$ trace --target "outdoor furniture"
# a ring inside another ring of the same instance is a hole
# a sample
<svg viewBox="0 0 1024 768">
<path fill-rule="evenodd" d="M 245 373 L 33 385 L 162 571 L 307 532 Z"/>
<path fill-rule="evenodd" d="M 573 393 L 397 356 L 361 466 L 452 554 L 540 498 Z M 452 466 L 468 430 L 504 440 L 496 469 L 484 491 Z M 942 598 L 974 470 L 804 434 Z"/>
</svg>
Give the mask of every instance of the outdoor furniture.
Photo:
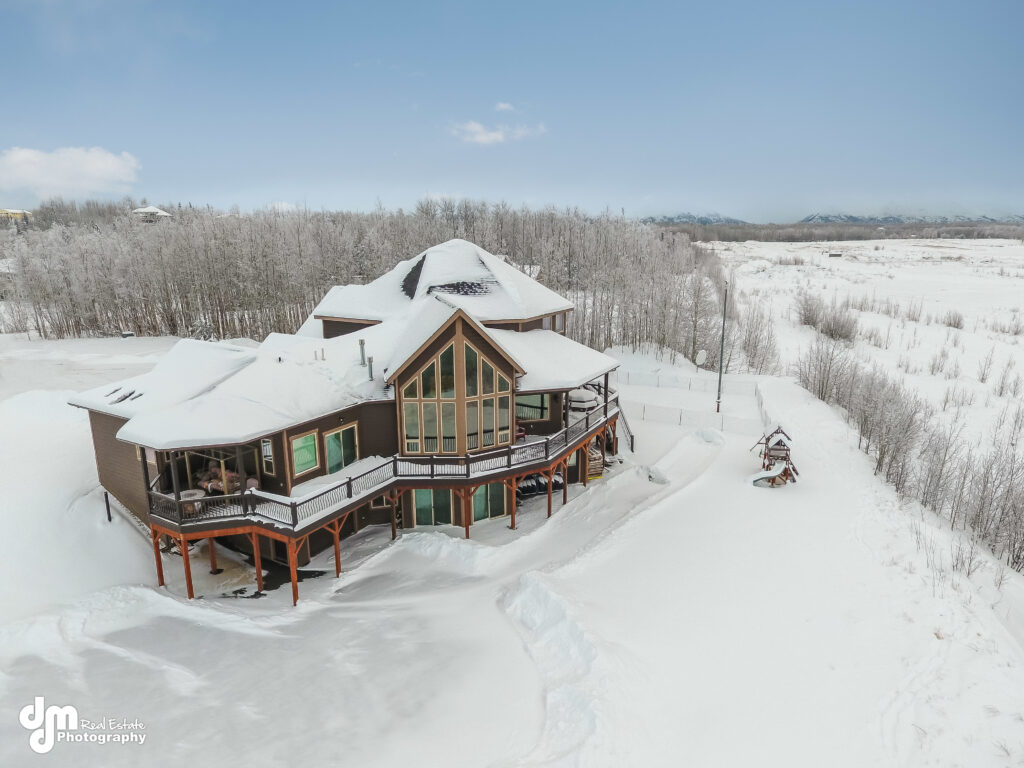
<svg viewBox="0 0 1024 768">
<path fill-rule="evenodd" d="M 183 518 L 195 518 L 198 506 L 195 501 L 206 496 L 206 494 L 203 490 L 195 489 L 180 491 L 180 498 L 183 503 L 181 504 Z"/>
</svg>

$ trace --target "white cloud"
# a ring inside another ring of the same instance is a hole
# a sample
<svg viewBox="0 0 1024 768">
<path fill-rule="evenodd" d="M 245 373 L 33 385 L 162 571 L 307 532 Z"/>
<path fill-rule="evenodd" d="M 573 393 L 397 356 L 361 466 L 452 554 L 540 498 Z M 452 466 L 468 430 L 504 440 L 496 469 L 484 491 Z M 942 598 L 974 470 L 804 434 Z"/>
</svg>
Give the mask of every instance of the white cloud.
<svg viewBox="0 0 1024 768">
<path fill-rule="evenodd" d="M 125 151 L 118 155 L 101 148 L 64 147 L 49 151 L 14 147 L 0 152 L 0 190 L 25 190 L 41 198 L 56 196 L 76 197 L 87 195 L 126 194 L 135 182 L 141 166 L 137 158 Z"/>
<path fill-rule="evenodd" d="M 495 111 L 500 111 L 498 112 L 507 111 L 511 112 L 515 111 L 515 107 L 511 103 L 505 102 L 498 102 L 495 106 Z"/>
<path fill-rule="evenodd" d="M 519 125 L 514 126 L 500 125 L 489 128 L 476 120 L 454 125 L 452 133 L 463 142 L 488 145 L 520 140 L 528 137 L 540 135 L 546 132 L 546 128 L 542 122 L 535 126 Z"/>
</svg>

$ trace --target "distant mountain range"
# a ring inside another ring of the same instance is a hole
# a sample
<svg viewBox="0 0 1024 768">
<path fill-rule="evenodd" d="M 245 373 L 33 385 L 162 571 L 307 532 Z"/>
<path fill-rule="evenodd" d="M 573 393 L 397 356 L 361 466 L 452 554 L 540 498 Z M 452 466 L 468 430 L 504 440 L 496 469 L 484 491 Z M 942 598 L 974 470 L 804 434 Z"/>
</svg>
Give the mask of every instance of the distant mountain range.
<svg viewBox="0 0 1024 768">
<path fill-rule="evenodd" d="M 800 220 L 795 224 L 840 224 L 886 226 L 909 224 L 1024 224 L 1024 215 L 1013 215 L 1001 217 L 956 215 L 952 216 L 907 215 L 895 214 L 864 216 L 841 213 L 814 213 Z M 712 225 L 744 225 L 750 222 L 714 213 L 703 214 L 682 213 L 678 214 L 642 218 L 643 223 L 662 225 L 694 224 L 707 226 Z"/>
<path fill-rule="evenodd" d="M 820 213 L 814 213 L 802 219 L 797 223 L 804 224 L 821 224 L 834 223 L 857 224 L 885 226 L 889 225 L 912 224 L 1001 223 L 1024 223 L 1024 215 L 1015 215 L 998 218 L 986 216 L 967 216 L 963 215 L 951 216 L 904 215 L 895 214 L 874 216 L 861 216 L 839 213 L 828 214 Z"/>
<path fill-rule="evenodd" d="M 663 225 L 685 224 L 714 225 L 730 224 L 734 225 L 747 224 L 748 222 L 714 213 L 710 213 L 701 215 L 689 213 L 680 213 L 680 214 L 643 218 L 642 222 Z"/>
</svg>

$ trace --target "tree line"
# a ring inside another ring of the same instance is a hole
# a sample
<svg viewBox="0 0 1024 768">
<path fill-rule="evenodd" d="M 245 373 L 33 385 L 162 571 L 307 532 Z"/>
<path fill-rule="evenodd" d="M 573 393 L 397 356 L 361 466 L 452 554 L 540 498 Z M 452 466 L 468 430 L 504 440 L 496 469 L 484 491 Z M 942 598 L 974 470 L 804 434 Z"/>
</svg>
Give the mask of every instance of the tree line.
<svg viewBox="0 0 1024 768">
<path fill-rule="evenodd" d="M 48 201 L 37 209 L 30 225 L 0 239 L 0 257 L 12 265 L 16 283 L 4 323 L 5 330 L 28 330 L 48 338 L 122 334 L 262 339 L 271 332 L 293 333 L 332 285 L 368 282 L 434 244 L 462 237 L 521 266 L 531 266 L 541 282 L 574 302 L 567 330 L 571 337 L 592 347 L 657 345 L 692 358 L 698 349 L 708 349 L 710 366 L 717 366 L 720 313 L 725 276 L 716 255 L 693 244 L 688 236 L 607 213 L 596 217 L 574 209 L 534 209 L 466 200 L 421 200 L 412 211 L 378 209 L 370 212 L 262 210 L 246 215 L 178 205 L 164 207 L 173 217 L 147 224 L 127 213 L 137 202 L 127 199 L 121 203 Z M 735 342 L 726 351 L 730 360 Z"/>
</svg>

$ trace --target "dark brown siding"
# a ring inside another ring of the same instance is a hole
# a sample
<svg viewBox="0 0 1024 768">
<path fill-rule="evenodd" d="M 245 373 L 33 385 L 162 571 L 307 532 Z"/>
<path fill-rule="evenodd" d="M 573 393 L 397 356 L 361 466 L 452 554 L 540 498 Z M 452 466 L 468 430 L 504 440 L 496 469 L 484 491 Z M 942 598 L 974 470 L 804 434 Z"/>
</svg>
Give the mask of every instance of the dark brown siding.
<svg viewBox="0 0 1024 768">
<path fill-rule="evenodd" d="M 543 328 L 543 318 L 538 318 L 521 324 L 520 329 L 522 331 L 528 331 Z"/>
<path fill-rule="evenodd" d="M 127 420 L 96 412 L 89 411 L 90 421 L 99 480 L 103 487 L 143 522 L 149 524 L 148 503 L 141 465 L 135 446 L 117 440 L 116 433 L 125 424 Z"/>
<path fill-rule="evenodd" d="M 331 338 L 355 332 L 367 328 L 377 323 L 359 323 L 347 321 L 322 319 L 324 338 Z"/>
<path fill-rule="evenodd" d="M 268 475 L 263 472 L 262 462 L 260 467 L 261 487 L 264 491 L 287 495 L 287 482 L 288 464 L 284 454 L 284 446 L 282 434 L 277 434 L 269 437 L 273 445 L 274 465 L 274 475 Z M 261 441 L 256 441 L 257 453 L 261 450 Z"/>
<path fill-rule="evenodd" d="M 278 444 L 282 445 L 281 454 L 282 464 L 287 463 L 290 483 L 289 487 L 326 474 L 324 433 L 358 421 L 357 429 L 359 458 L 375 455 L 389 457 L 397 453 L 397 420 L 395 402 L 389 401 L 363 403 L 306 423 L 289 428 L 285 434 L 275 436 L 275 457 Z M 290 438 L 311 431 L 317 430 L 320 466 L 315 470 L 306 473 L 297 478 L 292 474 L 290 453 L 291 449 Z"/>
</svg>

